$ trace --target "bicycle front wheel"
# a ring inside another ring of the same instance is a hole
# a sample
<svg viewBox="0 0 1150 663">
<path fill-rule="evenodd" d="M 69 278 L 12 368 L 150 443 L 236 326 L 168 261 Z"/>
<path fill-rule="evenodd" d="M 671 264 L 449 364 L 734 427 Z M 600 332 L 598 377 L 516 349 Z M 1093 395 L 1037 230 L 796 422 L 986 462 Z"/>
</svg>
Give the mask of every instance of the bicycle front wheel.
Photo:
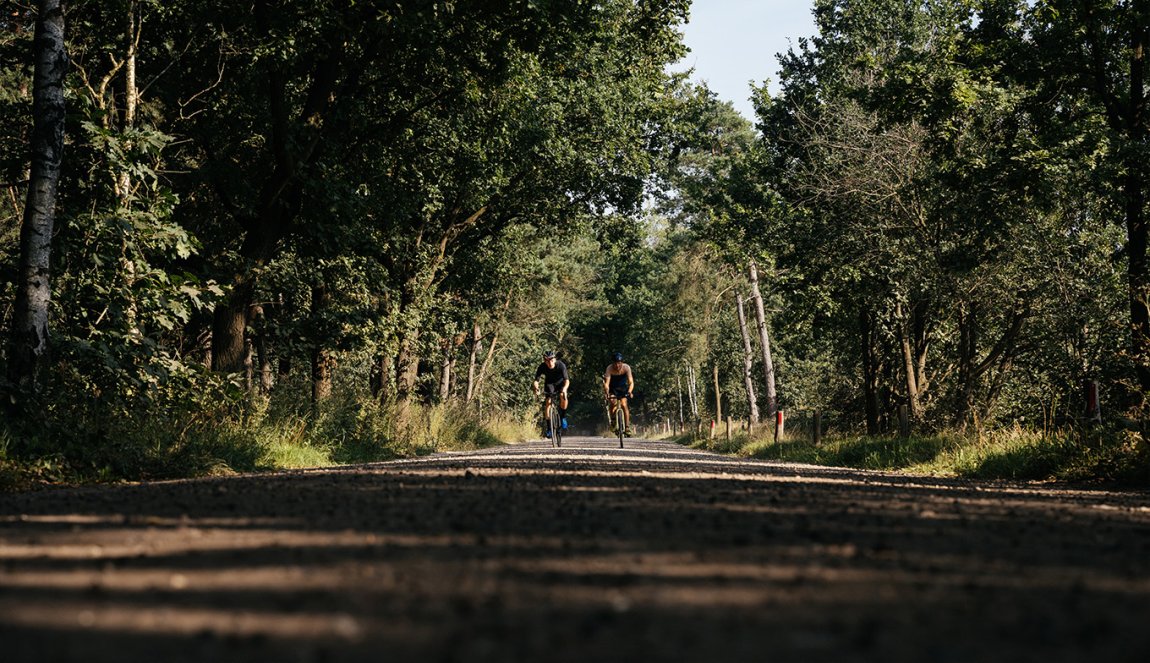
<svg viewBox="0 0 1150 663">
<path fill-rule="evenodd" d="M 624 444 L 625 430 L 625 418 L 621 405 L 617 407 L 615 414 L 616 424 L 616 429 L 618 434 L 619 444 L 619 448 L 623 448 Z"/>
<path fill-rule="evenodd" d="M 556 448 L 561 447 L 562 437 L 562 432 L 561 419 L 558 412 L 558 409 L 552 406 L 550 413 L 550 422 L 552 433 L 553 444 Z"/>
</svg>

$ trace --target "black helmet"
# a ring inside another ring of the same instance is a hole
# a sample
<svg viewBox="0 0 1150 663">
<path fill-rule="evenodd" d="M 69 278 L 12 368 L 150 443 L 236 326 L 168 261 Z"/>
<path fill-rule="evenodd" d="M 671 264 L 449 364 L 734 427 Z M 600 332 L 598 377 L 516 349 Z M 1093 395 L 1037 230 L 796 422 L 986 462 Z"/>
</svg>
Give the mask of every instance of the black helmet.
<svg viewBox="0 0 1150 663">
<path fill-rule="evenodd" d="M 623 361 L 623 357 L 622 353 L 618 352 L 614 352 L 612 355 L 613 360 L 619 362 Z"/>
<path fill-rule="evenodd" d="M 556 353 L 552 350 L 548 350 L 543 353 L 544 360 L 545 359 L 556 358 Z"/>
</svg>

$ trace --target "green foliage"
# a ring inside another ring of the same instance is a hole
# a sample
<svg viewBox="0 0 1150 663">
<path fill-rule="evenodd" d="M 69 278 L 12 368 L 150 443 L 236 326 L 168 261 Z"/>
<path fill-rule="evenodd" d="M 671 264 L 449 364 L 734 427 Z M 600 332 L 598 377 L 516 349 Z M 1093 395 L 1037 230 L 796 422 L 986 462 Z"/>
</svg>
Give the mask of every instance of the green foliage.
<svg viewBox="0 0 1150 663">
<path fill-rule="evenodd" d="M 770 429 L 749 438 L 744 431 L 736 434 L 728 442 L 723 435 L 713 439 L 684 436 L 677 439 L 679 443 L 737 456 L 880 471 L 899 471 L 917 474 L 991 480 L 1084 482 L 1102 480 L 1121 485 L 1145 485 L 1150 479 L 1146 469 L 1146 452 L 1136 439 L 1121 431 L 1115 430 L 1036 432 L 1017 426 L 977 436 L 966 436 L 950 433 L 931 436 L 894 437 L 890 436 L 831 436 L 815 447 L 808 431 L 788 431 L 781 441 L 773 441 Z"/>
<path fill-rule="evenodd" d="M 536 405 L 528 387 L 542 348 L 557 349 L 572 371 L 575 419 L 598 420 L 600 384 L 610 351 L 623 351 L 637 376 L 636 420 L 677 419 L 691 379 L 702 420 L 715 416 L 715 369 L 723 414 L 742 419 L 749 409 L 734 296 L 747 293 L 747 261 L 758 264 L 780 402 L 789 411 L 819 409 L 844 437 L 816 450 L 795 437 L 777 444 L 735 439 L 728 451 L 853 466 L 1020 478 L 1126 476 L 1133 453 L 1116 432 L 1089 443 L 1062 430 L 1078 416 L 1082 380 L 1099 380 L 1108 409 L 1131 382 L 1129 299 L 1132 244 L 1121 225 L 1129 174 L 1143 169 L 1145 128 L 1114 122 L 1132 74 L 1124 40 L 1145 18 L 1134 4 L 1002 1 L 817 0 L 813 6 L 819 31 L 783 57 L 779 95 L 757 88 L 755 126 L 708 90 L 664 69 L 680 57 L 687 0 L 493 3 L 477 0 L 352 3 L 287 0 L 237 12 L 230 2 L 78 1 L 69 6 L 69 137 L 54 237 L 51 389 L 16 412 L 0 446 L 0 482 L 161 477 L 387 459 L 451 448 L 475 448 L 527 436 Z M 0 208 L 0 330 L 8 332 L 30 125 L 30 11 L 0 16 L 0 56 L 16 64 L 0 76 L 0 160 L 11 204 Z M 895 429 L 900 405 L 909 407 L 915 434 L 906 439 L 860 434 Z M 127 62 L 134 51 L 139 104 L 128 113 Z M 207 370 L 222 349 L 236 349 L 220 373 Z M 761 385 L 762 367 L 754 333 L 752 373 Z"/>
</svg>

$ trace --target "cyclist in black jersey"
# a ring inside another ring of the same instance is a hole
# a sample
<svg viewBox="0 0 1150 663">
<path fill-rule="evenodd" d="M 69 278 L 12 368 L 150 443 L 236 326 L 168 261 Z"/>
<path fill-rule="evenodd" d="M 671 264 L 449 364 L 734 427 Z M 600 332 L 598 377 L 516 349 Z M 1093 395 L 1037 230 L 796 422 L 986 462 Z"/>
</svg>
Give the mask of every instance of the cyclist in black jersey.
<svg viewBox="0 0 1150 663">
<path fill-rule="evenodd" d="M 568 370 L 564 362 L 558 359 L 554 351 L 549 350 L 543 353 L 543 360 L 537 369 L 533 386 L 535 395 L 539 396 L 541 392 L 541 379 L 542 381 L 542 393 L 546 395 L 542 408 L 542 428 L 544 437 L 551 437 L 551 433 L 547 419 L 547 409 L 550 399 L 557 397 L 558 407 L 562 430 L 566 430 L 568 426 L 566 415 L 568 403 L 568 390 L 570 382 Z"/>
<path fill-rule="evenodd" d="M 608 400 L 608 413 L 609 421 L 614 421 L 614 414 L 617 407 L 623 407 L 625 427 L 624 434 L 630 436 L 632 433 L 628 401 L 632 398 L 634 383 L 631 367 L 623 361 L 623 356 L 619 351 L 612 354 L 613 362 L 607 366 L 604 377 L 604 393 Z"/>
</svg>

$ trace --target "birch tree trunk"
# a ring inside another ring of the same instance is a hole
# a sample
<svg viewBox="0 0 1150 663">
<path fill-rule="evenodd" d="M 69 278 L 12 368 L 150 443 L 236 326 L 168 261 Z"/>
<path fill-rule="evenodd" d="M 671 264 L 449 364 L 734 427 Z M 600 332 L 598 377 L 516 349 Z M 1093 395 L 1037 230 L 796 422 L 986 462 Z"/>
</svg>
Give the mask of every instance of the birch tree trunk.
<svg viewBox="0 0 1150 663">
<path fill-rule="evenodd" d="M 48 318 L 51 295 L 50 266 L 51 246 L 58 185 L 64 145 L 65 107 L 63 84 L 68 65 L 64 36 L 64 18 L 61 0 L 40 0 L 34 39 L 33 112 L 33 130 L 31 140 L 31 174 L 20 234 L 20 260 L 9 352 L 9 379 L 20 388 L 35 391 L 39 386 L 39 376 L 48 350 L 49 334 Z"/>
<path fill-rule="evenodd" d="M 472 330 L 468 366 L 466 393 L 465 400 L 469 403 L 472 401 L 475 395 L 477 363 L 478 354 L 482 338 L 478 322 L 474 322 Z"/>
<path fill-rule="evenodd" d="M 737 293 L 736 298 L 739 323 L 744 346 L 743 361 L 744 369 L 743 374 L 749 405 L 749 418 L 752 425 L 760 423 L 760 414 L 754 389 L 752 374 L 753 370 L 753 351 L 751 339 L 748 329 L 744 306 L 744 301 L 741 294 Z"/>
<path fill-rule="evenodd" d="M 915 323 L 906 316 L 902 304 L 898 303 L 896 307 L 896 318 L 899 322 L 899 332 L 901 346 L 909 415 L 912 422 L 918 419 L 920 414 L 919 396 L 920 392 L 918 377 L 916 368 L 915 344 L 912 329 Z"/>
<path fill-rule="evenodd" d="M 777 398 L 774 371 L 768 332 L 766 324 L 764 306 L 758 283 L 758 277 L 756 263 L 752 260 L 749 265 L 749 276 L 757 323 L 763 357 L 763 366 L 765 378 L 766 402 L 766 414 L 769 419 L 774 417 L 777 410 Z"/>
<path fill-rule="evenodd" d="M 124 106 L 122 118 L 122 130 L 129 130 L 135 126 L 139 94 L 136 82 L 136 65 L 140 28 L 137 18 L 138 10 L 138 4 L 137 0 L 132 0 L 129 4 L 127 11 L 127 51 L 124 63 L 125 84 L 124 93 Z M 125 170 L 117 174 L 117 194 L 123 204 L 131 193 L 131 180 L 130 173 Z"/>
<path fill-rule="evenodd" d="M 679 411 L 679 430 L 682 431 L 684 422 L 684 415 L 683 398 L 681 377 L 677 373 L 676 377 Z"/>
<path fill-rule="evenodd" d="M 475 383 L 474 397 L 477 401 L 480 398 L 483 381 L 491 364 L 499 337 L 498 331 L 493 336 L 483 362 L 480 367 Z"/>
<path fill-rule="evenodd" d="M 687 385 L 688 403 L 691 414 L 694 419 L 698 420 L 698 408 L 696 399 L 695 384 L 695 375 L 693 369 L 690 364 L 685 362 Z"/>
<path fill-rule="evenodd" d="M 124 104 L 121 131 L 126 132 L 135 127 L 139 94 L 136 82 L 136 65 L 139 39 L 141 27 L 137 19 L 138 11 L 138 1 L 132 0 L 127 9 L 127 51 L 124 63 Z M 125 315 L 128 328 L 132 333 L 138 333 L 138 307 L 134 291 L 134 287 L 137 280 L 135 261 L 131 251 L 130 231 L 125 231 L 121 241 L 120 263 L 128 300 L 125 304 Z M 116 176 L 116 193 L 122 213 L 128 211 L 131 207 L 132 184 L 131 175 L 127 169 L 123 169 Z M 125 152 L 131 152 L 132 146 L 129 142 L 124 145 Z"/>
</svg>

